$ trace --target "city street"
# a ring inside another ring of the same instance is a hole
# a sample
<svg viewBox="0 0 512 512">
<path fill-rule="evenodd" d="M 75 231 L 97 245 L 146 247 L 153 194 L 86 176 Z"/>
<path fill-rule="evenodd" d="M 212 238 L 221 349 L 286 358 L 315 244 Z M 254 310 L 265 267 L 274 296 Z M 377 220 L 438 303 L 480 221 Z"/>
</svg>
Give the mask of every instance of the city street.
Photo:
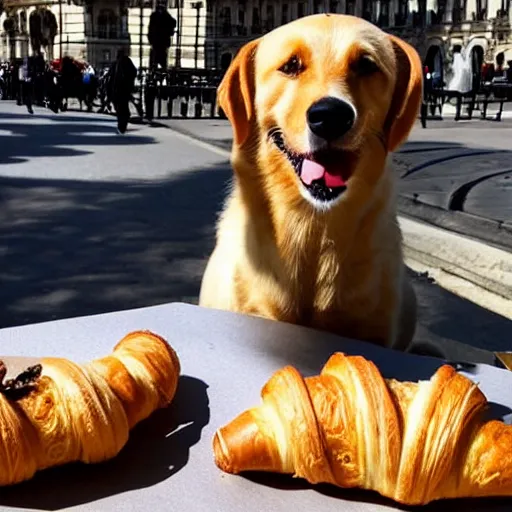
<svg viewBox="0 0 512 512">
<path fill-rule="evenodd" d="M 10 102 L 0 102 L 0 298 L 1 308 L 0 327 L 4 327 L 177 301 L 196 303 L 202 273 L 213 243 L 215 221 L 232 174 L 225 155 L 168 128 L 131 125 L 125 136 L 117 135 L 113 117 L 74 112 L 55 115 L 38 107 L 34 116 Z M 419 299 L 420 321 L 416 339 L 439 344 L 449 340 L 491 350 L 510 349 L 512 321 L 484 309 L 441 288 L 424 276 L 411 273 Z M 217 131 L 212 121 L 203 125 L 214 134 L 226 129 L 222 121 L 217 121 Z M 506 168 L 504 149 L 498 148 L 500 163 L 500 172 Z M 433 140 L 447 143 L 446 134 L 436 137 L 432 128 Z M 221 136 L 225 138 L 223 147 L 229 147 L 229 136 Z M 453 139 L 454 145 L 464 143 Z M 211 134 L 203 138 L 215 139 Z"/>
</svg>

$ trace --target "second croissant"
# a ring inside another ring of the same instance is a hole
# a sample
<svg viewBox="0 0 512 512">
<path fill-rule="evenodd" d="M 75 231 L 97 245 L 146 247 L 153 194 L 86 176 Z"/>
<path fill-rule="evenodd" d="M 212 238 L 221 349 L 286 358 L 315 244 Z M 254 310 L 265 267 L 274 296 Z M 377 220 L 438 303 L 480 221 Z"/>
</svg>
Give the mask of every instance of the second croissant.
<svg viewBox="0 0 512 512">
<path fill-rule="evenodd" d="M 375 491 L 405 505 L 421 505 L 444 498 L 502 496 L 512 496 L 512 427 L 500 421 L 484 421 L 483 414 L 488 401 L 475 384 L 448 365 L 442 366 L 429 380 L 416 383 L 384 379 L 374 364 L 360 356 L 347 356 L 338 352 L 329 359 L 320 375 L 304 379 L 294 367 L 287 367 L 275 373 L 262 389 L 262 405 L 244 412 L 227 425 L 217 431 L 214 438 L 214 451 L 216 464 L 225 472 L 265 471 L 292 474 L 313 483 L 328 483 L 347 488 L 357 487 Z"/>
<path fill-rule="evenodd" d="M 110 355 L 83 365 L 62 358 L 43 358 L 40 365 L 34 366 L 1 386 L 0 401 L 0 485 L 9 485 L 29 479 L 39 470 L 76 461 L 93 463 L 107 460 L 117 455 L 127 442 L 130 429 L 157 409 L 168 405 L 175 395 L 180 371 L 180 364 L 177 355 L 164 339 L 148 331 L 137 331 L 129 334 L 120 341 Z M 5 377 L 6 368 L 0 363 L 0 381 Z"/>
</svg>

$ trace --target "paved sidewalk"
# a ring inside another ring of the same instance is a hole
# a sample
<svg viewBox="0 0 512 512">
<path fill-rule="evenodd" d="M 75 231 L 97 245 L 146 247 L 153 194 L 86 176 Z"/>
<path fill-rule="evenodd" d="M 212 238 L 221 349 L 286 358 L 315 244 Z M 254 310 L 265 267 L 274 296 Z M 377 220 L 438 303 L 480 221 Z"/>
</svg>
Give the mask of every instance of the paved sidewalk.
<svg viewBox="0 0 512 512">
<path fill-rule="evenodd" d="M 477 120 L 470 121 L 429 121 L 427 129 L 422 129 L 419 123 L 415 126 L 407 143 L 393 156 L 396 170 L 400 176 L 400 192 L 399 205 L 400 213 L 452 231 L 476 238 L 512 252 L 512 149 L 509 144 L 512 139 L 512 121 L 506 120 L 499 122 Z M 160 119 L 158 123 L 213 145 L 230 152 L 232 141 L 232 132 L 228 121 L 219 119 Z"/>
</svg>

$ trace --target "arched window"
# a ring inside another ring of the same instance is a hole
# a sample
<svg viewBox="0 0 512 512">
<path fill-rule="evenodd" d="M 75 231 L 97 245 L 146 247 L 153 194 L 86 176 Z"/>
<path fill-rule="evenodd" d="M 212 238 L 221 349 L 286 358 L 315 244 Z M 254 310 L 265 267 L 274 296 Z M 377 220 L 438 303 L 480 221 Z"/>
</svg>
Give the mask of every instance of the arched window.
<svg viewBox="0 0 512 512">
<path fill-rule="evenodd" d="M 102 9 L 99 14 L 97 19 L 98 31 L 98 37 L 105 39 L 118 39 L 119 35 L 119 26 L 118 19 L 115 13 L 112 9 Z"/>
</svg>

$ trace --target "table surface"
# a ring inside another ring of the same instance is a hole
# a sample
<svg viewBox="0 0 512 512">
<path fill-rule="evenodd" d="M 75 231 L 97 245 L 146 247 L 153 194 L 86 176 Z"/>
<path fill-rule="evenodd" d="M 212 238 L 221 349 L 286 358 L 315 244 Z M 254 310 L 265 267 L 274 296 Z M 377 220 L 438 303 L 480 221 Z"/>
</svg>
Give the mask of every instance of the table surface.
<svg viewBox="0 0 512 512">
<path fill-rule="evenodd" d="M 156 413 L 134 430 L 126 447 L 114 460 L 98 465 L 75 464 L 38 473 L 31 481 L 0 490 L 1 511 L 9 510 L 152 511 L 237 511 L 251 512 L 292 510 L 296 512 L 313 510 L 361 512 L 405 509 L 370 492 L 341 490 L 327 486 L 312 487 L 300 480 L 284 476 L 270 475 L 249 478 L 224 474 L 213 464 L 212 439 L 215 430 L 249 407 L 260 403 L 260 389 L 273 372 L 287 364 L 295 365 L 305 376 L 317 374 L 330 355 L 336 351 L 363 355 L 376 363 L 384 376 L 407 380 L 428 379 L 441 364 L 440 360 L 401 353 L 291 325 L 182 304 L 170 304 L 148 308 L 5 329 L 0 331 L 0 351 L 3 356 L 62 356 L 81 362 L 108 354 L 122 337 L 132 330 L 149 329 L 165 337 L 178 352 L 183 368 L 176 399 L 169 408 Z M 477 381 L 492 404 L 492 415 L 507 419 L 512 412 L 512 372 L 478 364 L 468 377 Z M 457 510 L 510 511 L 512 502 L 505 500 L 458 501 Z M 433 504 L 421 510 L 447 510 L 454 507 L 453 501 Z"/>
</svg>

